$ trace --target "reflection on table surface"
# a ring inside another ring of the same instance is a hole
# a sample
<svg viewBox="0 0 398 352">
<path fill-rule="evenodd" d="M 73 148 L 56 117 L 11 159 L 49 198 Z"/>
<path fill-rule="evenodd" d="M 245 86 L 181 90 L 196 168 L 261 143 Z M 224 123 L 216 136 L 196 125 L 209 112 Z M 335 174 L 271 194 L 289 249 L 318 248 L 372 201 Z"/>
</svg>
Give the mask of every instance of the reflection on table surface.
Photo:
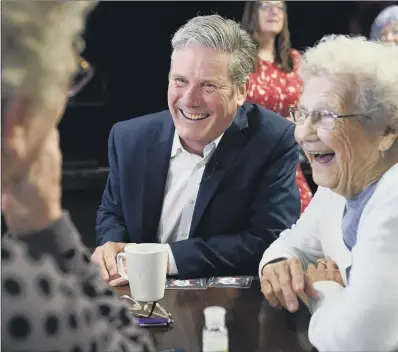
<svg viewBox="0 0 398 352">
<path fill-rule="evenodd" d="M 226 323 L 229 333 L 230 352 L 257 352 L 261 351 L 274 352 L 290 352 L 315 351 L 308 340 L 308 327 L 310 314 L 305 306 L 301 305 L 299 311 L 293 314 L 283 310 L 277 310 L 271 307 L 263 297 L 259 285 L 259 281 L 255 278 L 250 289 L 228 288 L 208 288 L 204 290 L 180 289 L 166 290 L 165 296 L 159 303 L 173 316 L 174 324 L 173 328 L 168 329 L 152 328 L 150 330 L 155 340 L 158 350 L 176 348 L 182 348 L 189 352 L 201 352 L 202 329 L 204 324 L 203 309 L 208 306 L 219 305 L 227 309 Z M 130 295 L 129 286 L 114 288 L 119 295 Z"/>
</svg>

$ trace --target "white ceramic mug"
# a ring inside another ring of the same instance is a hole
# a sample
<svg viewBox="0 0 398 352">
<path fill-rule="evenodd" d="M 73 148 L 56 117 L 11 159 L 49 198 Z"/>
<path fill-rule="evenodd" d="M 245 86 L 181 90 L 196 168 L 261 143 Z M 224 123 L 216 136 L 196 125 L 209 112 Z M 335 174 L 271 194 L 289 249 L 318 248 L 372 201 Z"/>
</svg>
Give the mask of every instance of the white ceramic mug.
<svg viewBox="0 0 398 352">
<path fill-rule="evenodd" d="M 124 278 L 129 281 L 132 298 L 138 301 L 146 302 L 157 301 L 164 297 L 168 258 L 168 250 L 166 245 L 155 243 L 144 243 L 140 244 L 129 244 L 124 247 L 124 253 L 117 254 L 117 265 L 119 274 Z M 128 274 L 124 271 L 123 261 L 124 257 L 126 261 Z"/>
</svg>

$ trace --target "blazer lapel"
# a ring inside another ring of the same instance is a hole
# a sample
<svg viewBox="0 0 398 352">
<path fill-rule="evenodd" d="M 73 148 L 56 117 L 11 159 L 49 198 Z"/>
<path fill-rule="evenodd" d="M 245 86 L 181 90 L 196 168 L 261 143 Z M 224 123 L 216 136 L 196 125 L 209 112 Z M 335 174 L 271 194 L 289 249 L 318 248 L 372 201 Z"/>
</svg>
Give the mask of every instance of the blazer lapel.
<svg viewBox="0 0 398 352">
<path fill-rule="evenodd" d="M 142 209 L 143 225 L 143 242 L 157 242 L 157 233 L 162 207 L 169 165 L 174 133 L 174 125 L 170 115 L 170 122 L 165 122 L 153 135 L 148 138 L 149 142 L 149 146 L 145 155 L 145 169 L 143 186 L 143 205 Z"/>
<path fill-rule="evenodd" d="M 208 162 L 205 168 L 200 185 L 190 230 L 190 236 L 195 237 L 195 232 L 199 224 L 201 218 L 208 204 L 212 198 L 230 165 L 232 164 L 248 141 L 242 133 L 248 124 L 247 117 L 244 109 L 240 107 L 232 124 L 224 134 L 217 148 Z"/>
</svg>

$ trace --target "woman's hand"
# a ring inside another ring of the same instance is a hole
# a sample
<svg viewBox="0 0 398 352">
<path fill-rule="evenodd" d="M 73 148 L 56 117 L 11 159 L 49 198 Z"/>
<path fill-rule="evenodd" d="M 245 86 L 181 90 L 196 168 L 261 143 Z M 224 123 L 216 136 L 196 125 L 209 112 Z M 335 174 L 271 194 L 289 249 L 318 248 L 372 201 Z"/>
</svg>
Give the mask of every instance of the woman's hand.
<svg viewBox="0 0 398 352">
<path fill-rule="evenodd" d="M 27 234 L 41 230 L 57 220 L 62 216 L 61 197 L 61 189 L 62 157 L 59 145 L 59 138 L 57 129 L 54 129 L 47 138 L 40 151 L 36 160 L 30 167 L 21 179 L 16 180 L 5 189 L 2 190 L 2 209 L 9 232 L 15 235 Z"/>
<path fill-rule="evenodd" d="M 322 259 L 317 261 L 315 265 L 313 264 L 309 265 L 307 269 L 307 274 L 312 284 L 319 281 L 332 281 L 336 282 L 342 286 L 344 285 L 339 269 L 337 265 L 333 260 Z"/>
<path fill-rule="evenodd" d="M 308 295 L 312 297 L 316 297 L 316 293 L 302 267 L 301 262 L 297 259 L 287 259 L 279 262 L 266 265 L 263 269 L 260 281 L 261 285 L 261 290 L 271 306 L 278 308 L 283 307 L 291 312 L 296 312 L 299 306 L 297 295 L 301 297 Z"/>
</svg>

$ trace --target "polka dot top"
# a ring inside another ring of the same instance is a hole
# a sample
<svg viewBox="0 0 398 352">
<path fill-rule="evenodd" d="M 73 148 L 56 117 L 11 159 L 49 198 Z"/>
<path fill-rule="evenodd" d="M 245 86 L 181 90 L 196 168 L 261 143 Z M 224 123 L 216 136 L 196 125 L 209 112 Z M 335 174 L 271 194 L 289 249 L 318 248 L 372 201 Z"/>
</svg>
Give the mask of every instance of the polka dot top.
<svg viewBox="0 0 398 352">
<path fill-rule="evenodd" d="M 2 302 L 1 323 L 2 351 L 55 351 L 75 352 L 86 351 L 122 351 L 155 351 L 153 343 L 146 331 L 142 330 L 129 312 L 125 304 L 119 300 L 114 292 L 101 278 L 98 267 L 90 262 L 90 254 L 82 244 L 77 231 L 70 220 L 69 216 L 66 212 L 63 217 L 51 226 L 40 232 L 15 238 L 10 235 L 3 237 L 1 247 L 1 280 Z"/>
</svg>

